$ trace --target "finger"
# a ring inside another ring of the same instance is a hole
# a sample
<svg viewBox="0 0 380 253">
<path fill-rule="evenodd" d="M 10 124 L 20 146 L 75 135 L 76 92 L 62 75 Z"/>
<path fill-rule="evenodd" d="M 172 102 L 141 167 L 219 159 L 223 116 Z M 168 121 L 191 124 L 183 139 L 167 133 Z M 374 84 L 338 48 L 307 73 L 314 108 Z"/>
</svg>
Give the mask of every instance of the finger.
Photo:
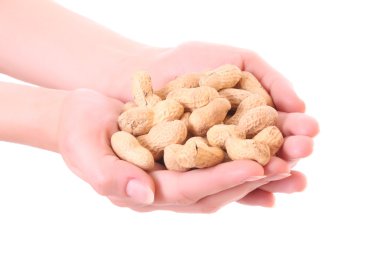
<svg viewBox="0 0 380 253">
<path fill-rule="evenodd" d="M 265 173 L 268 177 L 249 184 L 244 187 L 238 188 L 241 190 L 232 189 L 231 191 L 225 190 L 241 184 L 248 180 L 252 180 L 252 168 L 245 169 L 245 165 L 252 163 L 258 165 L 250 161 L 237 161 L 226 164 L 235 163 L 235 166 L 239 166 L 244 169 L 238 173 L 233 173 L 231 177 L 231 173 L 227 174 L 235 169 L 230 166 L 225 166 L 219 165 L 213 169 L 218 170 L 219 176 L 224 175 L 228 178 L 238 178 L 238 180 L 233 180 L 229 182 L 220 183 L 220 185 L 213 186 L 207 181 L 211 178 L 215 179 L 215 176 L 205 177 L 200 178 L 201 174 L 206 174 L 200 172 L 217 173 L 212 171 L 202 170 L 196 170 L 189 172 L 186 178 L 191 183 L 180 184 L 181 186 L 186 185 L 191 189 L 187 189 L 185 194 L 183 189 L 180 191 L 171 187 L 176 185 L 170 182 L 179 180 L 174 178 L 167 181 L 162 188 L 159 179 L 163 179 L 161 174 L 169 173 L 171 177 L 177 177 L 187 173 L 179 173 L 167 171 L 157 171 L 152 173 L 157 182 L 156 187 L 156 203 L 150 207 L 144 207 L 144 210 L 167 209 L 185 212 L 185 210 L 192 212 L 210 212 L 214 209 L 217 209 L 231 202 L 238 200 L 256 188 L 273 180 L 279 180 L 289 175 L 290 168 L 287 162 L 277 157 L 272 157 L 271 161 L 265 166 Z M 225 191 L 211 196 L 205 199 L 194 207 L 181 208 L 169 204 L 174 202 L 177 205 L 186 205 L 204 197 L 205 194 L 211 194 L 223 190 Z M 119 200 L 112 202 L 119 206 L 130 207 L 137 206 L 127 200 Z M 263 175 L 262 169 L 253 167 L 254 169 L 253 179 L 257 179 L 256 175 Z M 194 191 L 200 187 L 194 187 L 194 182 L 197 182 L 197 185 L 203 185 L 206 193 Z M 222 171 L 227 169 L 226 173 Z M 158 207 L 164 205 L 167 207 Z M 218 187 L 213 189 L 211 187 Z M 193 194 L 199 194 L 196 196 Z"/>
<path fill-rule="evenodd" d="M 189 205 L 181 205 L 151 206 L 138 207 L 134 210 L 145 212 L 147 211 L 162 210 L 166 210 L 183 213 L 213 213 L 217 211 L 222 207 L 230 203 L 238 200 L 244 197 L 246 194 L 254 189 L 256 189 L 267 182 L 260 181 L 262 182 L 250 182 L 244 183 L 229 189 L 207 197 Z"/>
<path fill-rule="evenodd" d="M 264 166 L 264 171 L 266 176 L 272 176 L 279 175 L 279 177 L 281 177 L 290 173 L 290 168 L 289 163 L 278 157 L 274 156 L 273 156 L 269 162 L 269 163 Z"/>
<path fill-rule="evenodd" d="M 299 192 L 303 191 L 306 187 L 307 183 L 306 177 L 301 173 L 296 171 L 292 171 L 290 176 L 284 179 L 276 181 L 274 181 L 260 187 L 260 189 L 264 190 L 268 192 L 277 193 L 290 193 Z"/>
<path fill-rule="evenodd" d="M 273 207 L 275 202 L 275 197 L 273 193 L 272 192 L 268 192 L 264 190 L 260 189 L 256 189 L 241 199 L 237 201 L 238 203 L 246 205 L 255 206 L 269 207 Z"/>
<path fill-rule="evenodd" d="M 253 206 L 273 207 L 275 202 L 275 197 L 273 193 L 264 191 L 265 190 L 257 189 L 244 196 L 243 198 L 235 201 L 241 204 Z M 210 207 L 196 208 L 192 205 L 188 206 L 180 206 L 182 207 L 174 206 L 166 206 L 161 208 L 157 208 L 153 206 L 140 207 L 132 208 L 136 211 L 143 212 L 149 212 L 159 210 L 164 210 L 185 213 L 211 213 L 217 211 L 221 207 Z M 120 206 L 124 205 L 117 202 L 113 202 L 114 204 Z"/>
<path fill-rule="evenodd" d="M 188 205 L 197 201 L 205 197 L 233 187 L 242 184 L 247 181 L 252 180 L 256 180 L 265 174 L 262 166 L 255 162 L 247 160 L 245 160 L 223 163 L 211 168 L 194 170 L 182 173 L 171 171 L 156 171 L 151 173 L 156 183 L 156 205 L 168 205 L 172 204 L 177 205 Z"/>
<path fill-rule="evenodd" d="M 75 135 L 71 135 L 69 140 L 66 140 L 66 145 L 71 149 L 65 152 L 71 152 L 70 161 L 67 161 L 69 166 L 83 179 L 87 182 L 100 194 L 106 196 L 115 196 L 144 203 L 149 203 L 153 202 L 154 194 L 154 184 L 152 178 L 141 169 L 132 164 L 123 161 L 116 157 L 109 145 L 109 138 L 108 134 L 101 135 L 99 139 L 93 137 L 100 134 L 89 128 L 84 134 L 77 130 Z M 73 148 L 79 137 L 81 140 L 81 146 L 77 148 Z"/>
<path fill-rule="evenodd" d="M 264 185 L 273 180 L 280 180 L 289 176 L 289 174 L 280 176 L 278 175 L 273 175 L 266 178 L 262 179 L 252 182 L 247 182 L 243 184 L 237 186 L 223 191 L 213 195 L 208 196 L 200 200 L 196 203 L 190 206 L 186 207 L 178 207 L 177 211 L 188 211 L 198 213 L 213 213 L 217 211 L 224 206 L 230 203 L 235 202 L 245 197 L 246 195 Z"/>
<path fill-rule="evenodd" d="M 151 177 L 144 171 L 140 168 L 127 162 L 120 160 L 112 155 L 100 162 L 96 176 L 92 181 L 92 185 L 99 194 L 106 196 L 112 196 L 124 199 L 130 202 L 145 204 L 152 204 L 154 200 L 154 183 Z"/>
<path fill-rule="evenodd" d="M 190 203 L 181 203 L 165 205 L 157 204 L 158 197 L 156 197 L 156 203 L 149 206 L 137 206 L 135 210 L 143 211 L 164 210 L 170 210 L 178 212 L 206 213 L 213 212 L 227 204 L 239 200 L 252 191 L 263 185 L 276 180 L 280 180 L 289 176 L 290 176 L 288 163 L 277 157 L 273 157 L 272 159 L 265 168 L 266 178 L 259 178 L 255 181 L 246 182 L 211 195 L 205 197 L 196 202 Z M 120 206 L 128 206 L 128 204 L 120 203 L 114 203 Z M 156 189 L 156 195 L 160 194 L 158 186 Z"/>
<path fill-rule="evenodd" d="M 288 163 L 281 159 L 277 157 L 273 157 L 269 163 L 265 167 L 265 173 L 266 177 L 252 182 L 245 182 L 245 183 L 231 188 L 206 197 L 200 200 L 196 203 L 190 207 L 181 208 L 177 209 L 183 211 L 187 210 L 198 213 L 211 213 L 216 211 L 228 204 L 239 200 L 245 197 L 246 195 L 260 187 L 270 182 L 278 180 L 282 180 L 290 176 L 290 169 Z"/>
<path fill-rule="evenodd" d="M 117 206 L 133 208 L 140 211 L 167 210 L 171 210 L 185 212 L 185 209 L 194 213 L 196 208 L 179 208 L 178 205 L 187 205 L 191 202 L 196 202 L 196 200 L 189 200 L 187 196 L 185 199 L 179 200 L 181 196 L 166 196 L 166 199 L 177 199 L 176 204 L 163 203 L 162 189 L 160 186 L 161 183 L 157 179 L 161 178 L 163 173 L 169 173 L 173 176 L 177 176 L 182 173 L 173 173 L 169 171 L 157 171 L 151 173 L 156 180 L 156 201 L 153 205 L 147 206 L 139 205 L 126 199 L 122 199 L 117 197 L 109 197 L 112 202 Z M 258 179 L 258 183 L 261 185 L 273 180 L 279 180 L 289 175 L 290 168 L 287 162 L 277 157 L 272 157 L 271 161 L 265 166 L 265 172 L 266 178 L 260 179 L 262 177 L 251 176 L 252 172 L 250 168 L 246 171 L 240 172 L 237 176 L 242 178 L 242 180 L 237 180 L 237 184 L 241 184 L 247 180 L 251 180 Z M 230 202 L 235 201 L 254 189 L 256 189 L 260 185 L 252 183 L 251 187 L 242 192 L 237 196 L 229 195 Z M 235 166 L 239 165 L 244 168 L 243 164 L 248 163 L 255 163 L 250 161 L 235 161 Z M 178 189 L 167 189 L 168 193 L 166 195 L 178 192 Z M 264 175 L 262 169 L 257 169 L 259 173 L 255 172 L 255 175 Z M 164 183 L 166 187 L 174 185 L 169 182 Z M 220 205 L 222 205 L 229 200 L 224 200 Z M 202 170 L 195 170 L 194 172 L 202 172 Z M 201 181 L 195 179 L 198 185 Z M 235 168 L 226 168 L 230 171 Z M 193 181 L 192 187 L 196 188 Z M 230 184 L 231 188 L 236 184 Z M 195 211 L 200 213 L 200 210 Z M 221 170 L 219 173 L 223 173 Z M 221 190 L 219 189 L 215 191 Z"/>
<path fill-rule="evenodd" d="M 311 137 L 303 136 L 289 136 L 284 139 L 284 143 L 282 147 L 278 153 L 277 156 L 285 160 L 293 160 L 306 157 L 310 155 L 312 153 L 313 149 L 313 141 Z"/>
<path fill-rule="evenodd" d="M 258 55 L 250 51 L 242 50 L 242 54 L 243 60 L 244 70 L 251 72 L 270 93 L 274 102 L 276 106 L 280 111 L 289 112 L 305 112 L 305 105 L 303 101 L 298 97 L 289 81 L 267 63 Z"/>
<path fill-rule="evenodd" d="M 227 204 L 234 202 L 242 198 L 252 191 L 267 183 L 267 182 L 258 180 L 261 182 L 248 182 L 230 189 L 224 191 L 214 195 L 209 196 L 199 201 L 193 205 L 189 208 L 183 209 L 186 210 L 190 209 L 192 213 L 193 212 L 198 213 L 213 213 L 217 211 Z"/>
<path fill-rule="evenodd" d="M 319 131 L 319 127 L 317 121 L 313 118 L 303 113 L 289 113 L 279 112 L 278 125 L 282 132 L 285 136 L 294 135 L 301 135 L 313 137 L 317 135 Z"/>
<path fill-rule="evenodd" d="M 191 207 L 194 208 L 194 212 L 211 213 L 215 212 L 224 206 L 228 204 L 239 200 L 243 198 L 260 187 L 264 186 L 273 180 L 277 180 L 281 181 L 289 176 L 289 174 L 285 174 L 279 175 L 276 174 L 253 182 L 247 182 L 243 184 L 224 191 L 214 195 L 212 195 L 202 199 Z"/>
<path fill-rule="evenodd" d="M 87 182 L 99 193 L 106 196 L 117 196 L 121 198 L 125 198 L 132 199 L 138 202 L 147 203 L 153 202 L 154 194 L 154 185 L 150 176 L 138 167 L 117 158 L 113 152 L 110 145 L 110 138 L 113 133 L 117 131 L 117 121 L 122 105 L 118 100 L 110 100 L 96 92 L 83 89 L 72 93 L 67 99 L 62 111 L 62 124 L 60 131 L 60 151 L 70 168 L 79 176 Z"/>
</svg>

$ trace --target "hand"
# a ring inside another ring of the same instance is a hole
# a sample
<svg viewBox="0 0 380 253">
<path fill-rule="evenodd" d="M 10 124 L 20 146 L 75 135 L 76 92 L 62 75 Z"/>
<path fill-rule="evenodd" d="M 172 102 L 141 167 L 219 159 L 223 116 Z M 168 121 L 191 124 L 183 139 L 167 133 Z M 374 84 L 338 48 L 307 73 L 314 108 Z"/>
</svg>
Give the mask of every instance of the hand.
<svg viewBox="0 0 380 253">
<path fill-rule="evenodd" d="M 281 130 L 285 136 L 285 142 L 278 155 L 282 162 L 288 166 L 293 167 L 299 159 L 311 155 L 313 143 L 312 138 L 317 134 L 319 130 L 317 122 L 312 118 L 304 114 L 305 108 L 305 104 L 296 94 L 288 80 L 270 66 L 255 53 L 247 50 L 219 45 L 193 42 L 180 45 L 179 47 L 157 51 L 155 55 L 145 67 L 152 76 L 153 84 L 155 89 L 161 88 L 168 82 L 178 76 L 186 73 L 202 71 L 215 68 L 223 64 L 230 63 L 238 66 L 243 70 L 248 71 L 254 74 L 271 95 L 275 104 L 280 116 L 279 125 Z M 273 205 L 273 192 L 284 192 L 289 193 L 303 190 L 306 184 L 306 177 L 300 172 L 292 171 L 290 177 L 283 180 L 267 184 L 259 189 L 262 191 L 255 191 L 248 194 L 238 202 L 253 205 L 258 204 L 268 206 Z M 130 94 L 126 91 L 125 95 Z"/>
<path fill-rule="evenodd" d="M 288 176 L 289 168 L 285 162 L 277 158 L 273 158 L 271 163 L 266 168 L 266 172 L 258 163 L 251 161 L 235 161 L 222 164 L 203 170 L 195 170 L 183 173 L 164 170 L 162 166 L 156 163 L 156 171 L 148 173 L 133 165 L 118 158 L 113 152 L 110 146 L 110 136 L 117 131 L 117 118 L 120 113 L 123 104 L 119 100 L 112 99 L 94 91 L 82 89 L 71 92 L 64 101 L 60 122 L 59 137 L 59 150 L 70 169 L 77 175 L 92 186 L 98 193 L 107 197 L 116 205 L 128 207 L 139 211 L 170 210 L 180 212 L 212 212 L 217 210 L 222 206 L 233 201 L 239 200 L 249 192 L 270 181 L 277 180 Z M 262 178 L 265 172 L 269 177 Z"/>
</svg>

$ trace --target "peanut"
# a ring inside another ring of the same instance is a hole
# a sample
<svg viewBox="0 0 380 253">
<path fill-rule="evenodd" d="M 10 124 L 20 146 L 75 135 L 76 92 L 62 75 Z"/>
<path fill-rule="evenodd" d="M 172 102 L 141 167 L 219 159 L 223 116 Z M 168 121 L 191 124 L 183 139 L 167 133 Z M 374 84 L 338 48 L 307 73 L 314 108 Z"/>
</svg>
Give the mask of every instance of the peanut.
<svg viewBox="0 0 380 253">
<path fill-rule="evenodd" d="M 140 145 L 140 144 L 134 136 L 124 131 L 120 131 L 113 134 L 111 138 L 111 145 L 113 149 L 117 156 L 124 160 L 129 162 L 145 170 L 152 170 L 154 167 L 154 160 L 152 155 L 150 151 Z"/>
<path fill-rule="evenodd" d="M 250 138 L 259 132 L 263 129 L 268 126 L 272 126 L 276 125 L 277 121 L 278 115 L 277 111 L 273 108 L 269 106 L 258 106 L 247 111 L 240 119 L 238 125 L 239 128 L 246 133 L 247 138 Z"/>
<path fill-rule="evenodd" d="M 220 148 L 216 147 L 212 147 L 208 146 L 207 142 L 204 138 L 198 137 L 192 137 L 183 145 L 171 145 L 165 148 L 165 152 L 164 159 L 166 167 L 170 170 L 185 171 L 194 168 L 205 168 L 213 166 L 222 162 L 224 158 L 224 152 Z M 175 161 L 170 160 L 174 155 Z"/>
<path fill-rule="evenodd" d="M 245 159 L 249 159 L 254 160 L 264 165 L 268 162 L 271 156 L 271 150 L 278 148 L 279 141 L 278 139 L 279 137 L 275 131 L 273 131 L 274 137 L 272 141 L 266 141 L 264 136 L 269 134 L 266 130 L 257 140 L 253 139 L 245 139 L 245 133 L 240 130 L 237 126 L 233 125 L 227 125 L 219 124 L 221 125 L 216 125 L 209 129 L 207 133 L 207 139 L 211 146 L 215 146 L 226 149 L 228 157 L 232 160 Z"/>
<path fill-rule="evenodd" d="M 206 73 L 205 75 L 200 78 L 199 83 L 200 86 L 209 86 L 215 88 L 216 90 L 220 90 L 226 88 L 231 88 L 235 86 L 239 81 L 241 78 L 241 71 L 237 66 L 229 64 L 226 64 Z"/>
<path fill-rule="evenodd" d="M 123 112 L 118 118 L 118 124 L 120 129 L 136 136 L 142 135 L 148 133 L 151 128 L 152 128 L 154 121 L 154 113 L 151 109 L 144 107 L 134 107 L 130 109 Z"/>
<path fill-rule="evenodd" d="M 154 114 L 153 121 L 153 125 L 155 125 L 161 122 L 166 121 L 170 121 L 178 119 L 183 115 L 184 111 L 184 109 L 182 105 L 175 100 L 171 99 L 165 99 L 167 100 L 160 101 L 155 104 L 153 108 L 153 116 Z"/>
<path fill-rule="evenodd" d="M 178 152 L 182 149 L 182 145 L 178 144 L 173 144 L 166 146 L 164 150 L 164 154 L 163 157 L 165 166 L 168 170 L 177 171 L 187 171 L 188 169 L 178 164 L 177 159 Z"/>
<path fill-rule="evenodd" d="M 153 156 L 156 161 L 162 158 L 163 154 L 163 151 L 165 147 L 171 144 L 178 144 L 183 143 L 186 138 L 187 134 L 187 130 L 184 122 L 177 120 L 172 121 L 168 121 L 162 122 L 156 125 L 151 128 L 148 134 L 142 135 L 137 138 L 141 145 L 146 148 L 151 152 Z"/>
<path fill-rule="evenodd" d="M 264 98 L 256 94 L 251 94 L 251 95 L 244 99 L 239 105 L 234 115 L 225 121 L 226 124 L 232 124 L 237 125 L 240 119 L 246 111 L 258 106 L 266 105 Z"/>
<path fill-rule="evenodd" d="M 226 88 L 228 89 L 223 89 L 219 91 L 219 96 L 225 98 L 229 100 L 233 109 L 236 109 L 243 100 L 252 95 L 252 93 L 248 91 L 234 88 Z"/>
<path fill-rule="evenodd" d="M 207 137 L 208 143 L 212 146 L 223 148 L 225 148 L 225 143 L 228 138 L 232 137 L 236 138 L 245 139 L 245 132 L 241 131 L 236 125 L 231 125 L 219 124 L 211 127 L 207 132 Z"/>
<path fill-rule="evenodd" d="M 172 91 L 168 94 L 167 99 L 173 99 L 177 101 L 184 106 L 185 110 L 192 111 L 198 108 L 206 105 L 212 100 L 218 97 L 219 97 L 219 95 L 217 91 L 213 88 L 206 86 L 202 86 L 204 87 L 188 88 L 178 88 Z"/>
<path fill-rule="evenodd" d="M 199 81 L 202 75 L 202 73 L 189 73 L 191 74 L 186 74 L 178 77 L 166 84 L 166 86 L 160 89 L 155 92 L 161 99 L 165 99 L 170 92 L 178 88 L 194 88 L 199 86 Z"/>
<path fill-rule="evenodd" d="M 158 96 L 153 93 L 152 85 L 152 81 L 150 76 L 147 72 L 143 71 L 139 71 L 134 74 L 132 78 L 132 92 L 134 100 L 135 103 L 139 106 L 143 106 L 150 107 L 154 106 L 157 102 L 161 100 Z"/>
<path fill-rule="evenodd" d="M 264 98 L 268 106 L 274 107 L 274 105 L 271 97 L 268 93 L 262 86 L 261 84 L 254 75 L 249 72 L 245 71 L 244 70 L 241 74 L 241 79 L 236 86 L 236 88 L 238 88 L 249 91 L 252 93 L 254 93 L 258 94 Z"/>
<path fill-rule="evenodd" d="M 261 143 L 269 145 L 271 156 L 275 155 L 283 144 L 284 140 L 283 136 L 280 130 L 275 126 L 269 126 L 260 131 L 258 134 L 254 136 L 253 140 L 258 143 Z"/>
<path fill-rule="evenodd" d="M 202 136 L 206 134 L 207 130 L 211 127 L 216 124 L 220 124 L 225 118 L 227 113 L 231 106 L 228 100 L 223 98 L 217 98 L 212 100 L 209 104 L 203 107 L 197 109 L 192 112 L 189 118 L 189 129 L 191 133 L 197 136 Z"/>
<path fill-rule="evenodd" d="M 161 122 L 165 121 L 169 121 L 173 120 L 178 119 L 183 115 L 184 109 L 181 104 L 176 101 L 171 99 L 166 100 L 157 102 L 152 108 L 142 107 L 133 107 L 129 110 L 125 111 L 119 116 L 118 120 L 119 128 L 124 131 L 131 133 L 135 136 L 139 136 L 148 133 L 151 128 Z"/>
<path fill-rule="evenodd" d="M 252 139 L 248 139 L 228 138 L 226 141 L 226 150 L 229 157 L 233 160 L 249 159 L 256 161 L 260 164 L 264 166 L 268 163 L 271 157 L 270 153 L 270 149 L 268 145 L 263 143 L 257 142 Z"/>
</svg>

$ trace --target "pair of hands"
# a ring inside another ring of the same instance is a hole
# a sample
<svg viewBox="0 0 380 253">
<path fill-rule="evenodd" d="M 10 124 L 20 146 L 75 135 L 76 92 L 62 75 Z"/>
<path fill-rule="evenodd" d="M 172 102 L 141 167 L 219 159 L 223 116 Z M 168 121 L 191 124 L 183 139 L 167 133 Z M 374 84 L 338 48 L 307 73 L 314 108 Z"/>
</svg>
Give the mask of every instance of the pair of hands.
<svg viewBox="0 0 380 253">
<path fill-rule="evenodd" d="M 318 132 L 318 125 L 315 120 L 304 114 L 305 106 L 295 93 L 288 81 L 251 51 L 219 45 L 200 43 L 187 43 L 171 49 L 147 49 L 149 60 L 128 69 L 144 69 L 151 73 L 154 88 L 158 89 L 177 76 L 185 73 L 202 71 L 214 68 L 227 63 L 235 64 L 243 70 L 253 73 L 270 93 L 279 113 L 279 126 L 285 137 L 284 145 L 278 154 L 264 167 L 253 161 L 234 161 L 220 164 L 212 168 L 181 173 L 165 170 L 157 163 L 157 170 L 148 173 L 130 163 L 120 160 L 113 152 L 110 146 L 110 137 L 117 130 L 117 118 L 121 112 L 123 103 L 131 94 L 129 85 L 130 75 L 120 76 L 120 80 L 127 80 L 123 85 L 112 85 L 108 88 L 115 90 L 119 99 L 111 98 L 97 92 L 83 89 L 70 92 L 64 103 L 59 132 L 59 150 L 68 166 L 73 172 L 91 185 L 98 193 L 107 197 L 116 205 L 133 209 L 139 211 L 170 210 L 178 212 L 193 212 L 210 213 L 233 201 L 249 205 L 272 206 L 274 202 L 274 193 L 279 192 L 289 193 L 303 190 L 307 181 L 302 173 L 290 170 L 298 160 L 311 154 L 312 150 L 312 139 Z"/>
</svg>

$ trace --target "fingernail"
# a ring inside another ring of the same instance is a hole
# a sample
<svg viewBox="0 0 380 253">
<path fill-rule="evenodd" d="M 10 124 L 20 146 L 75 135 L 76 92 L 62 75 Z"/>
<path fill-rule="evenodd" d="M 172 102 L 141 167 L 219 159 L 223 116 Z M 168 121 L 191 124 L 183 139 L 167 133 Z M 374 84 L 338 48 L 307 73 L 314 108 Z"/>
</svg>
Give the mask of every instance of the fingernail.
<svg viewBox="0 0 380 253">
<path fill-rule="evenodd" d="M 250 177 L 249 177 L 244 181 L 249 182 L 255 181 L 268 177 L 266 176 L 252 176 Z"/>
<path fill-rule="evenodd" d="M 271 181 L 275 181 L 283 179 L 288 177 L 291 176 L 291 173 L 281 173 L 273 175 L 267 177 L 266 180 Z"/>
<path fill-rule="evenodd" d="M 143 204 L 152 204 L 154 200 L 154 194 L 152 190 L 147 186 L 139 181 L 135 179 L 131 179 L 133 180 L 130 180 L 127 186 L 126 191 L 127 195 L 136 201 Z"/>
</svg>

